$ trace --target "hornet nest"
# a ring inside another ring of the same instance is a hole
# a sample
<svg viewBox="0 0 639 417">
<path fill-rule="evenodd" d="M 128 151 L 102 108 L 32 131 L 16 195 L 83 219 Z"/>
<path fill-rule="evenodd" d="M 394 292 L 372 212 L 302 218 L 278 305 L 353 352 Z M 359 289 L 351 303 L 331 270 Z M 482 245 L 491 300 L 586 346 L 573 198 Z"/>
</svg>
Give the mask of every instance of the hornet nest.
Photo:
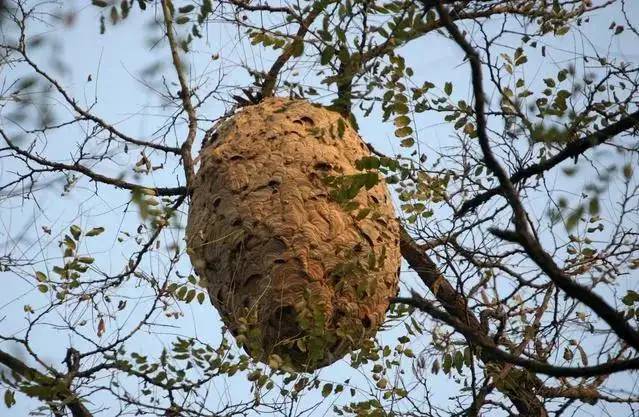
<svg viewBox="0 0 639 417">
<path fill-rule="evenodd" d="M 256 105 L 248 106 L 219 124 L 214 142 L 203 149 L 200 156 L 201 165 L 195 177 L 186 233 L 189 255 L 223 321 L 250 355 L 259 360 L 285 369 L 309 371 L 332 363 L 360 347 L 375 334 L 384 320 L 389 301 L 397 293 L 400 258 L 398 225 L 387 188 L 375 170 L 361 170 L 363 161 L 372 161 L 368 148 L 348 122 L 337 113 L 302 100 L 269 98 Z"/>
</svg>

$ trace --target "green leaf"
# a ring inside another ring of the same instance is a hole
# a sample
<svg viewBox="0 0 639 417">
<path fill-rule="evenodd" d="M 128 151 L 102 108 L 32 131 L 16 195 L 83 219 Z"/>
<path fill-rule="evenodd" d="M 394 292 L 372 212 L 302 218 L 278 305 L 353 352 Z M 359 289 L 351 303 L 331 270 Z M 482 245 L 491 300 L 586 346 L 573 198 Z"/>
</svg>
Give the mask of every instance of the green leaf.
<svg viewBox="0 0 639 417">
<path fill-rule="evenodd" d="M 185 24 L 189 22 L 190 20 L 191 19 L 187 16 L 181 16 L 176 19 L 176 23 L 179 25 Z"/>
<path fill-rule="evenodd" d="M 195 6 L 193 5 L 188 5 L 178 8 L 178 11 L 181 13 L 188 13 L 194 10 Z"/>
<path fill-rule="evenodd" d="M 106 7 L 108 6 L 108 2 L 107 1 L 99 0 L 92 0 L 92 4 L 99 7 Z"/>
<path fill-rule="evenodd" d="M 400 144 L 401 144 L 402 147 L 411 147 L 413 146 L 415 142 L 413 138 L 411 137 L 410 137 L 402 140 Z"/>
<path fill-rule="evenodd" d="M 369 189 L 373 187 L 378 184 L 379 180 L 379 177 L 377 173 L 373 172 L 368 172 L 364 174 L 364 184 L 367 189 Z"/>
<path fill-rule="evenodd" d="M 322 51 L 320 59 L 320 63 L 323 65 L 327 65 L 331 60 L 334 55 L 335 50 L 331 47 L 329 46 Z"/>
<path fill-rule="evenodd" d="M 444 91 L 446 94 L 450 96 L 451 95 L 453 90 L 453 86 L 451 82 L 446 82 L 444 87 Z"/>
<path fill-rule="evenodd" d="M 337 128 L 338 132 L 338 136 L 341 138 L 343 138 L 345 131 L 346 126 L 344 121 L 340 118 L 339 120 L 338 118 L 338 124 Z"/>
<path fill-rule="evenodd" d="M 464 357 L 462 351 L 457 351 L 455 352 L 454 361 L 454 365 L 458 372 L 461 372 L 464 364 Z"/>
<path fill-rule="evenodd" d="M 38 290 L 42 293 L 46 293 L 48 290 L 48 286 L 44 284 L 41 284 L 37 286 Z"/>
<path fill-rule="evenodd" d="M 371 209 L 372 208 L 367 207 L 362 209 L 357 213 L 356 220 L 361 220 L 363 219 L 370 213 Z"/>
<path fill-rule="evenodd" d="M 291 49 L 291 56 L 294 57 L 298 57 L 302 55 L 304 50 L 304 44 L 301 40 L 295 39 L 297 40 L 293 41 L 290 47 Z"/>
<path fill-rule="evenodd" d="M 40 271 L 37 271 L 35 275 L 37 280 L 40 282 L 45 282 L 47 279 L 47 275 Z"/>
<path fill-rule="evenodd" d="M 627 305 L 628 306 L 633 306 L 634 304 L 635 303 L 639 301 L 639 295 L 636 291 L 630 290 L 629 290 L 625 296 L 622 299 L 623 304 Z"/>
<path fill-rule="evenodd" d="M 15 399 L 15 395 L 13 391 L 11 390 L 6 390 L 4 396 L 4 401 L 7 408 L 11 408 L 16 403 Z"/>
<path fill-rule="evenodd" d="M 579 222 L 584 212 L 584 207 L 580 206 L 569 215 L 566 221 L 566 227 L 568 231 L 572 230 Z"/>
<path fill-rule="evenodd" d="M 448 374 L 450 372 L 453 362 L 452 357 L 449 353 L 445 354 L 443 364 L 443 370 L 445 374 Z"/>
<path fill-rule="evenodd" d="M 199 292 L 197 296 L 197 299 L 200 305 L 202 305 L 203 304 L 205 300 L 205 296 L 204 292 Z"/>
<path fill-rule="evenodd" d="M 328 395 L 330 395 L 333 389 L 333 384 L 329 383 L 325 383 L 323 387 L 321 393 L 324 398 L 328 397 Z"/>
<path fill-rule="evenodd" d="M 86 233 L 87 238 L 88 237 L 90 237 L 97 236 L 104 232 L 106 228 L 102 227 L 96 227 L 91 229 Z"/>
<path fill-rule="evenodd" d="M 409 112 L 409 108 L 408 107 L 405 103 L 399 102 L 395 102 L 392 107 L 394 113 L 399 114 L 406 114 Z"/>
<path fill-rule="evenodd" d="M 187 292 L 188 291 L 187 287 L 183 286 L 179 288 L 176 294 L 177 298 L 181 300 L 184 300 Z"/>
<path fill-rule="evenodd" d="M 395 130 L 395 136 L 396 136 L 400 138 L 404 137 L 409 136 L 413 133 L 413 129 L 409 126 L 405 126 L 401 128 Z"/>
<path fill-rule="evenodd" d="M 401 128 L 409 125 L 411 121 L 409 117 L 405 115 L 401 115 L 394 119 L 394 124 L 397 128 Z"/>
<path fill-rule="evenodd" d="M 80 227 L 76 225 L 72 225 L 70 228 L 70 232 L 75 240 L 77 241 L 79 238 L 81 234 L 81 229 Z"/>
<path fill-rule="evenodd" d="M 438 359 L 435 359 L 432 365 L 431 369 L 431 373 L 437 375 L 440 369 L 440 363 Z"/>
<path fill-rule="evenodd" d="M 599 199 L 597 195 L 590 200 L 589 205 L 589 214 L 593 216 L 598 215 L 600 210 Z"/>
</svg>

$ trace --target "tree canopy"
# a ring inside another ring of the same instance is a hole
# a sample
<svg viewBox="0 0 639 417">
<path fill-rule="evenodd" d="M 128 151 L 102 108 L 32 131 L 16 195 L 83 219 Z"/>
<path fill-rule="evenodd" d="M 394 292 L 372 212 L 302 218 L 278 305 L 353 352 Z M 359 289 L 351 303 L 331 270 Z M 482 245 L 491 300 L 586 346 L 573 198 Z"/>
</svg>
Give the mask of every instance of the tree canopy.
<svg viewBox="0 0 639 417">
<path fill-rule="evenodd" d="M 0 380 L 8 413 L 82 417 L 105 415 L 212 416 L 272 415 L 417 416 L 497 416 L 634 415 L 638 409 L 639 321 L 639 92 L 639 6 L 628 0 L 197 0 L 94 0 L 87 2 L 0 0 L 0 274 L 4 286 L 0 300 Z M 398 209 L 402 257 L 401 290 L 391 301 L 384 328 L 359 350 L 314 373 L 292 372 L 275 358 L 264 364 L 251 359 L 221 322 L 188 259 L 184 231 L 199 150 L 213 139 L 219 121 L 272 95 L 308 100 L 340 113 L 367 142 L 371 155 L 358 161 L 359 177 L 334 179 L 334 198 L 348 210 L 358 209 L 348 204 L 370 181 L 387 184 Z"/>
</svg>

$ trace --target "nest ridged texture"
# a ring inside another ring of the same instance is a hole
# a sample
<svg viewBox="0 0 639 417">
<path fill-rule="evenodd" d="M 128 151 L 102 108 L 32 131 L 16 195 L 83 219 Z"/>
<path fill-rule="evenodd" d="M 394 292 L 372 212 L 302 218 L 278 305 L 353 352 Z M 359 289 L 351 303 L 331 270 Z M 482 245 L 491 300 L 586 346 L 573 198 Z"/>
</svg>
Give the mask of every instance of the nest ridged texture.
<svg viewBox="0 0 639 417">
<path fill-rule="evenodd" d="M 346 203 L 335 199 L 335 186 L 329 179 L 361 174 L 355 162 L 370 155 L 368 148 L 346 119 L 338 113 L 302 100 L 271 98 L 256 105 L 245 107 L 219 125 L 213 142 L 201 151 L 201 165 L 193 181 L 193 191 L 186 232 L 189 255 L 223 321 L 251 356 L 272 365 L 307 371 L 332 363 L 361 346 L 375 334 L 384 320 L 390 298 L 397 294 L 399 263 L 399 228 L 388 190 L 382 180 L 370 188 L 363 187 L 353 199 Z"/>
</svg>

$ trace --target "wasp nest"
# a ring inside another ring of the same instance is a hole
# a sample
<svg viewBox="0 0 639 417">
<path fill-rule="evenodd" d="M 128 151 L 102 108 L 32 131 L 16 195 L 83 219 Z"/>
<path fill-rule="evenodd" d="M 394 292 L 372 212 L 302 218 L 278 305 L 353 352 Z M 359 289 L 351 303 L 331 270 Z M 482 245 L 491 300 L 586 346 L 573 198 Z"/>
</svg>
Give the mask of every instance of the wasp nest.
<svg viewBox="0 0 639 417">
<path fill-rule="evenodd" d="M 390 298 L 397 293 L 399 262 L 398 226 L 386 186 L 377 179 L 377 172 L 356 169 L 356 161 L 371 160 L 368 148 L 348 122 L 337 113 L 305 101 L 273 98 L 242 110 L 220 124 L 213 142 L 201 151 L 201 165 L 193 183 L 194 187 L 186 231 L 190 257 L 222 319 L 241 345 L 255 358 L 273 365 L 308 371 L 334 362 L 349 352 L 357 349 L 374 334 L 383 322 Z"/>
</svg>

